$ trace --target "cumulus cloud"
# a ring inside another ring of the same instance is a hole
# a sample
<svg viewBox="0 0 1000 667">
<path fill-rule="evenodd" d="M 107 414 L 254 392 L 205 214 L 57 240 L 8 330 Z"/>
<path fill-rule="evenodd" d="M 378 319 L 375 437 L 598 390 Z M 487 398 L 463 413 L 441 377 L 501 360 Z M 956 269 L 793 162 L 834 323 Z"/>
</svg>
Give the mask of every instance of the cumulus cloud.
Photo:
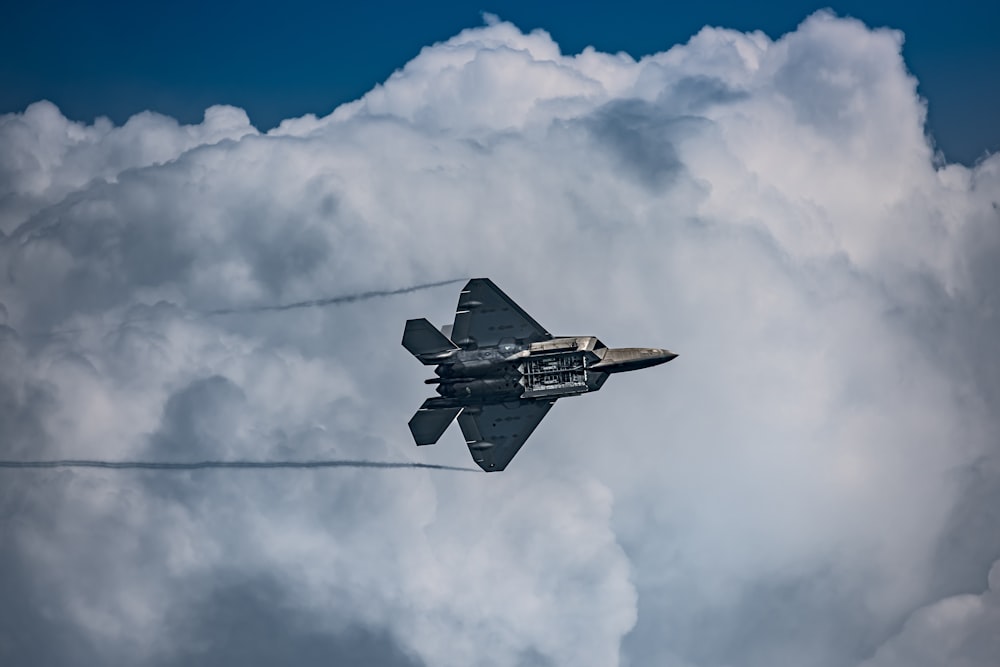
<svg viewBox="0 0 1000 667">
<path fill-rule="evenodd" d="M 243 110 L 226 106 L 214 106 L 207 109 L 200 125 L 182 126 L 175 119 L 148 111 L 133 116 L 122 127 L 116 127 L 106 118 L 99 118 L 92 126 L 68 120 L 48 100 L 31 104 L 22 114 L 5 114 L 0 121 L 0 141 L 5 149 L 0 161 L 0 199 L 1 205 L 0 231 L 8 232 L 42 208 L 98 180 L 113 182 L 124 170 L 166 163 L 191 148 L 257 133 Z"/>
<path fill-rule="evenodd" d="M 0 303 L 0 440 L 4 459 L 387 459 L 467 466 L 468 452 L 455 434 L 417 451 L 404 424 L 426 393 L 420 369 L 398 344 L 405 318 L 450 319 L 456 295 L 450 287 L 331 307 L 261 312 L 259 304 L 295 303 L 470 275 L 489 275 L 553 332 L 595 334 L 609 344 L 669 346 L 682 356 L 668 366 L 614 379 L 599 395 L 560 402 L 506 472 L 490 476 L 390 470 L 246 471 L 0 470 L 5 538 L 0 559 L 0 653 L 18 661 L 183 664 L 279 655 L 401 664 L 853 665 L 988 664 L 996 586 L 981 583 L 1000 554 L 994 498 L 1000 497 L 998 328 L 1000 159 L 990 157 L 971 168 L 938 163 L 924 131 L 925 108 L 900 53 L 902 34 L 819 12 L 781 39 L 708 27 L 684 44 L 639 60 L 595 51 L 565 56 L 548 34 L 494 20 L 430 47 L 360 99 L 325 116 L 291 119 L 262 136 L 238 109 L 213 107 L 196 127 L 146 112 L 119 126 L 74 123 L 45 101 L 0 119 Z M 928 623 L 945 637 L 937 654 L 922 645 Z M 249 653 L 265 627 L 277 648 Z M 189 313 L 225 310 L 226 317 L 192 318 Z"/>
<path fill-rule="evenodd" d="M 864 667 L 907 665 L 919 666 L 946 665 L 969 667 L 988 664 L 1000 654 L 1000 595 L 1000 560 L 989 570 L 989 589 L 980 595 L 968 594 L 955 596 L 938 601 L 914 612 L 898 635 L 881 647 L 874 658 L 864 663 Z"/>
</svg>

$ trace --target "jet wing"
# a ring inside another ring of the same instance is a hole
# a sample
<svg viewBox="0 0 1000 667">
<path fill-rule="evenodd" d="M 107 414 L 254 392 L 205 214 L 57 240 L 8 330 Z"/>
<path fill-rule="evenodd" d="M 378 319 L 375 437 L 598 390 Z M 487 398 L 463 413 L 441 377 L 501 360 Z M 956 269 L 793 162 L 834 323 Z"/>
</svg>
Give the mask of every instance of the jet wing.
<svg viewBox="0 0 1000 667">
<path fill-rule="evenodd" d="M 458 420 L 473 459 L 485 472 L 503 471 L 547 413 L 555 401 L 520 401 L 516 403 L 485 405 L 480 408 L 467 408 L 459 415 Z"/>
<path fill-rule="evenodd" d="M 535 342 L 551 339 L 553 336 L 524 311 L 489 279 L 480 278 L 470 280 L 461 293 L 451 334 L 451 338 L 460 346 L 468 347 L 474 344 L 480 347 L 488 347 L 496 345 L 504 338 L 518 339 L 527 342 Z"/>
</svg>

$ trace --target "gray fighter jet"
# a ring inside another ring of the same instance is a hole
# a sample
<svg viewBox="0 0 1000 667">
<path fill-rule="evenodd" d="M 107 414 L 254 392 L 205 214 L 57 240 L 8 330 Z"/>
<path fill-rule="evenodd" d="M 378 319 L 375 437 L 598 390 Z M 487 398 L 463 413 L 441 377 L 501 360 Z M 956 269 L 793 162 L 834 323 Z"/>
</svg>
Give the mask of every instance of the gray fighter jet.
<svg viewBox="0 0 1000 667">
<path fill-rule="evenodd" d="M 487 278 L 471 279 L 460 293 L 454 324 L 439 331 L 426 319 L 407 320 L 401 344 L 425 365 L 436 365 L 435 376 L 424 383 L 437 385 L 438 397 L 428 398 L 408 423 L 417 445 L 435 444 L 456 416 L 474 461 L 487 472 L 503 471 L 557 399 L 599 390 L 610 374 L 644 368 L 668 362 L 678 355 L 666 350 L 653 348 L 608 348 L 594 336 L 554 337 Z"/>
</svg>

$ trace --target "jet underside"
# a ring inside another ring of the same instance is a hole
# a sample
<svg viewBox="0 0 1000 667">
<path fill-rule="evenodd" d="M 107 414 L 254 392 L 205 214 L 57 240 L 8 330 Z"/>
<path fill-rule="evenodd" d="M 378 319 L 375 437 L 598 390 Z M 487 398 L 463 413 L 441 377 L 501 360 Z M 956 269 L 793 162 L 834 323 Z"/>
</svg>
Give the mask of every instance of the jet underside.
<svg viewBox="0 0 1000 667">
<path fill-rule="evenodd" d="M 425 319 L 407 321 L 402 344 L 424 364 L 435 366 L 435 377 L 424 382 L 436 386 L 438 396 L 427 399 L 408 423 L 417 445 L 434 444 L 456 417 L 474 459 L 486 472 L 503 470 L 557 399 L 599 390 L 610 373 L 641 368 L 668 361 L 677 356 L 664 350 L 645 348 L 610 349 L 593 336 L 554 338 L 488 279 L 472 279 L 461 292 L 454 325 L 439 331 Z"/>
<path fill-rule="evenodd" d="M 608 374 L 597 371 L 589 371 L 588 367 L 600 362 L 600 356 L 594 352 L 594 344 L 601 345 L 594 337 L 558 339 L 559 347 L 542 344 L 533 344 L 522 346 L 511 343 L 489 348 L 472 350 L 457 350 L 453 358 L 435 368 L 436 377 L 424 382 L 436 385 L 440 396 L 427 400 L 426 407 L 434 405 L 442 407 L 470 406 L 514 400 L 552 400 L 556 398 L 575 395 L 599 389 L 606 379 Z"/>
</svg>

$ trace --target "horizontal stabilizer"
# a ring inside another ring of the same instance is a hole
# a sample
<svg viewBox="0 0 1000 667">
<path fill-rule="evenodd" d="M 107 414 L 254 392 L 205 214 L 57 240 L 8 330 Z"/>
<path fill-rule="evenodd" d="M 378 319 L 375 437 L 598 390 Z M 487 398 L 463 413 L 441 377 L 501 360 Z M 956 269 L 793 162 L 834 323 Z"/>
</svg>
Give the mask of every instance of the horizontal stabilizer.
<svg viewBox="0 0 1000 667">
<path fill-rule="evenodd" d="M 425 318 L 408 320 L 405 326 L 402 344 L 408 351 L 426 364 L 435 363 L 433 359 L 425 358 L 458 348 L 455 344 L 439 331 Z"/>
<path fill-rule="evenodd" d="M 462 409 L 461 407 L 433 409 L 420 408 L 409 421 L 409 427 L 417 445 L 435 444 Z"/>
</svg>

